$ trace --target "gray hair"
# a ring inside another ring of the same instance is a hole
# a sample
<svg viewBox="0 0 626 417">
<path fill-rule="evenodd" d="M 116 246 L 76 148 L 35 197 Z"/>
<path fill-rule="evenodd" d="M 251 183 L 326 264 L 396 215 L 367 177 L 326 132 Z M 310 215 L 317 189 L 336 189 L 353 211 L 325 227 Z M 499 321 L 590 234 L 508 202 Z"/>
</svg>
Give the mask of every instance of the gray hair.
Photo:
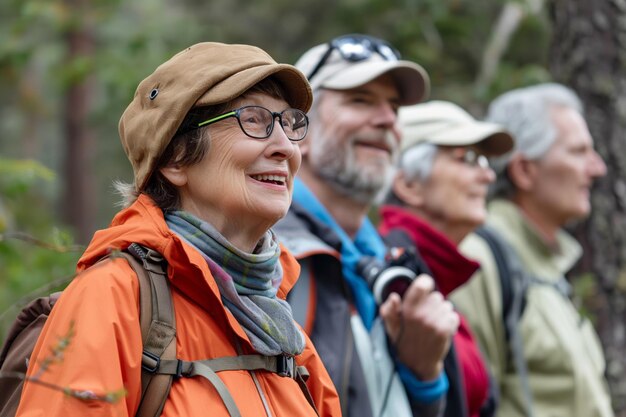
<svg viewBox="0 0 626 417">
<path fill-rule="evenodd" d="M 551 111 L 554 107 L 562 107 L 571 108 L 582 114 L 583 110 L 582 103 L 574 91 L 560 84 L 552 83 L 547 83 L 513 90 L 498 97 L 490 104 L 485 120 L 501 125 L 509 131 L 515 139 L 515 148 L 504 156 L 489 161 L 497 174 L 497 179 L 492 188 L 492 194 L 496 196 L 510 196 L 516 191 L 506 172 L 506 168 L 513 154 L 519 153 L 529 160 L 534 160 L 542 158 L 553 144 L 557 136 L 557 131 L 552 120 Z"/>
<path fill-rule="evenodd" d="M 398 172 L 403 174 L 408 181 L 418 181 L 422 183 L 428 180 L 431 176 L 434 163 L 439 147 L 431 143 L 426 142 L 422 142 L 404 151 L 399 158 L 398 167 Z M 384 202 L 395 205 L 404 206 L 405 204 L 394 192 L 391 188 Z"/>
</svg>

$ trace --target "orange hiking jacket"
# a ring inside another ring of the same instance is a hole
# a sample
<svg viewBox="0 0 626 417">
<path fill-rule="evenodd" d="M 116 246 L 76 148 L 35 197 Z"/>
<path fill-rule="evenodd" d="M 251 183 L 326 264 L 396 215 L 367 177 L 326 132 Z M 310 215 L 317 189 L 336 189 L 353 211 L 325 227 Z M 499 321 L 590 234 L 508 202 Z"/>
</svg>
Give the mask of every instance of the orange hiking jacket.
<svg viewBox="0 0 626 417">
<path fill-rule="evenodd" d="M 97 232 L 77 265 L 79 274 L 63 293 L 46 323 L 32 355 L 28 372 L 29 376 L 37 376 L 44 382 L 103 395 L 125 389 L 127 394 L 113 403 L 97 400 L 84 401 L 32 382 L 25 384 L 17 416 L 134 416 L 140 401 L 142 342 L 139 321 L 139 283 L 132 269 L 124 259 L 116 258 L 89 268 L 112 249 L 126 248 L 132 241 L 151 248 L 162 254 L 169 263 L 168 275 L 170 280 L 177 327 L 177 358 L 190 361 L 237 355 L 236 346 L 240 345 L 244 355 L 256 353 L 241 326 L 221 302 L 218 288 L 202 256 L 171 232 L 164 221 L 162 213 L 149 197 L 142 195 L 133 205 L 117 214 L 109 228 Z M 316 416 L 295 380 L 265 371 L 250 372 L 238 370 L 219 372 L 219 377 L 224 381 L 243 416 L 256 417 L 266 415 L 264 401 L 273 417 Z M 168 417 L 227 416 L 228 412 L 214 387 L 203 377 L 175 379 L 162 415 Z M 297 365 L 305 365 L 311 375 L 307 384 L 321 416 L 340 416 L 339 400 L 333 384 L 311 342 L 307 337 L 305 351 L 296 358 Z M 298 277 L 299 267 L 294 258 L 282 247 L 281 260 L 284 276 L 277 295 L 284 299 Z M 59 338 L 69 339 L 69 344 L 55 356 L 51 349 L 59 346 Z M 54 359 L 50 365 L 42 367 L 46 358 Z M 258 380 L 258 388 L 252 376 L 253 372 Z"/>
</svg>

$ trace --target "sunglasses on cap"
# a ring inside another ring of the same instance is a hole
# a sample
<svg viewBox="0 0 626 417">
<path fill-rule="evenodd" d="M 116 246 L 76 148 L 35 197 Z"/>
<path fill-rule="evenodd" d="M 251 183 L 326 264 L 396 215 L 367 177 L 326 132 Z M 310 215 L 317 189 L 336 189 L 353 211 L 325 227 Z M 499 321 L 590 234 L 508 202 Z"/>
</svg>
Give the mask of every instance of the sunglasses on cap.
<svg viewBox="0 0 626 417">
<path fill-rule="evenodd" d="M 328 44 L 328 48 L 310 73 L 307 78 L 310 80 L 315 76 L 328 60 L 333 51 L 337 50 L 343 59 L 350 62 L 357 62 L 366 60 L 376 53 L 382 57 L 385 61 L 398 61 L 401 57 L 400 53 L 392 46 L 387 42 L 381 39 L 366 35 L 353 34 L 349 35 L 345 35 L 332 39 Z"/>
</svg>

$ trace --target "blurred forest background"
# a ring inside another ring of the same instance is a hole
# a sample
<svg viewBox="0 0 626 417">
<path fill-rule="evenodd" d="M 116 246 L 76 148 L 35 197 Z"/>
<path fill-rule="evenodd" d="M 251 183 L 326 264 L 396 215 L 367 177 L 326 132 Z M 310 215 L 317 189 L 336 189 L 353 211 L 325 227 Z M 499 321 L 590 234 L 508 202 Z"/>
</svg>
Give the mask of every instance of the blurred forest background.
<svg viewBox="0 0 626 417">
<path fill-rule="evenodd" d="M 608 361 L 608 375 L 618 415 L 626 417 L 626 297 L 626 138 L 626 0 L 618 0 L 320 0 L 275 0 L 260 2 L 229 0 L 167 2 L 163 0 L 7 0 L 0 3 L 0 340 L 23 302 L 63 285 L 71 276 L 76 261 L 95 230 L 106 226 L 115 212 L 118 199 L 111 186 L 113 180 L 131 181 L 132 173 L 119 141 L 116 125 L 138 83 L 163 61 L 190 44 L 206 40 L 259 45 L 280 62 L 293 63 L 304 50 L 340 34 L 358 32 L 386 38 L 408 58 L 424 65 L 432 79 L 431 98 L 456 101 L 480 118 L 490 100 L 507 89 L 552 80 L 574 87 L 586 104 L 587 118 L 599 152 L 609 165 L 609 174 L 597 183 L 592 194 L 594 212 L 588 220 L 571 227 L 586 248 L 585 258 L 571 275 L 580 309 L 594 320 L 603 341 Z"/>
</svg>

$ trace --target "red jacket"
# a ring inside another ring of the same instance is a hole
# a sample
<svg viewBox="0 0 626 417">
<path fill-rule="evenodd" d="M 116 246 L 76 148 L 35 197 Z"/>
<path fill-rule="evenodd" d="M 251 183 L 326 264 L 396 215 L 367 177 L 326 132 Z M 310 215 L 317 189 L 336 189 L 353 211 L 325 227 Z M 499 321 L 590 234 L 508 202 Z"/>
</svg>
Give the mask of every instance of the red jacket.
<svg viewBox="0 0 626 417">
<path fill-rule="evenodd" d="M 479 264 L 464 257 L 458 250 L 455 244 L 440 232 L 418 217 L 400 208 L 392 206 L 384 206 L 381 211 L 381 221 L 380 230 L 383 237 L 392 229 L 398 228 L 403 230 L 413 241 L 424 261 L 431 271 L 439 290 L 446 296 L 455 289 L 467 282 L 478 268 Z M 459 314 L 461 320 L 458 330 L 453 339 L 458 359 L 460 364 L 469 417 L 477 417 L 481 407 L 488 397 L 489 379 L 487 368 L 470 328 L 465 318 Z"/>
<path fill-rule="evenodd" d="M 241 346 L 244 354 L 255 353 L 243 329 L 222 303 L 217 286 L 202 256 L 170 231 L 159 208 L 146 196 L 141 196 L 132 206 L 118 213 L 109 228 L 97 232 L 78 265 L 79 274 L 65 291 L 53 310 L 36 345 L 28 372 L 31 377 L 39 372 L 42 359 L 51 356 L 49 347 L 57 345 L 59 336 L 67 335 L 71 326 L 74 333 L 60 360 L 41 373 L 41 380 L 59 386 L 92 391 L 99 394 L 125 389 L 128 393 L 114 404 L 100 401 L 85 402 L 34 383 L 26 383 L 17 416 L 133 416 L 138 406 L 141 390 L 141 364 L 142 344 L 138 313 L 138 280 L 124 259 L 117 258 L 100 266 L 89 268 L 111 249 L 124 248 L 134 242 L 153 248 L 163 255 L 168 262 L 177 329 L 177 356 L 187 361 L 237 355 L 236 344 Z M 227 371 L 217 374 L 225 383 L 243 416 L 255 417 L 265 415 L 264 399 L 274 417 L 316 416 L 295 381 L 269 372 L 255 372 L 259 385 L 258 389 L 249 371 Z M 175 379 L 162 416 L 228 416 L 227 411 L 215 389 L 202 377 Z M 340 408 L 336 391 L 309 338 L 303 353 L 295 358 L 298 364 L 306 366 L 311 376 L 307 383 L 321 416 L 340 416 Z M 280 259 L 285 274 L 277 296 L 284 298 L 297 279 L 299 267 L 294 258 L 283 248 Z"/>
</svg>

